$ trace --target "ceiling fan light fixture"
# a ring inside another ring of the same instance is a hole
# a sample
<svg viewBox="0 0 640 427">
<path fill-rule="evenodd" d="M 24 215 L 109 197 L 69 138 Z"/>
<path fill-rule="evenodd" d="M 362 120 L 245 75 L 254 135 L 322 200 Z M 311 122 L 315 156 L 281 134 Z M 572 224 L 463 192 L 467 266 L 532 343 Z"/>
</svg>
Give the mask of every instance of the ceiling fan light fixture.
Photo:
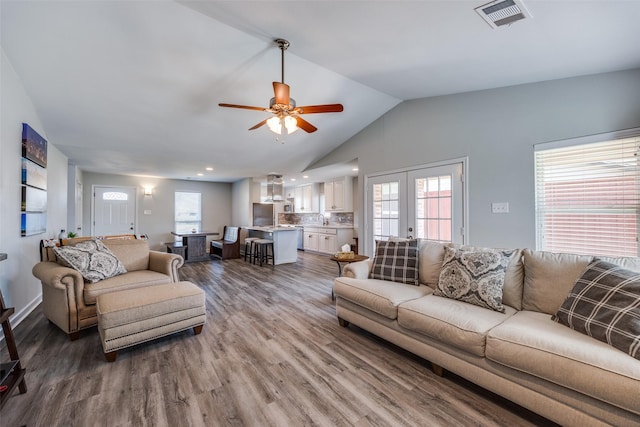
<svg viewBox="0 0 640 427">
<path fill-rule="evenodd" d="M 270 130 L 278 135 L 282 135 L 283 125 L 285 130 L 285 134 L 291 134 L 298 130 L 297 122 L 295 118 L 291 116 L 287 116 L 283 117 L 274 116 L 267 120 L 266 122 Z"/>
</svg>

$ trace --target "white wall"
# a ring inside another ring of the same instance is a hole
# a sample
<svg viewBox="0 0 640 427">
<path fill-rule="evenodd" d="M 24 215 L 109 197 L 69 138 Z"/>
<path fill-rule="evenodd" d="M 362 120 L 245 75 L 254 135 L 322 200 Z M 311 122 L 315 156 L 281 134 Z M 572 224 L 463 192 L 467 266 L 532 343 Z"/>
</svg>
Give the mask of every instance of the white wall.
<svg viewBox="0 0 640 427">
<path fill-rule="evenodd" d="M 39 260 L 39 241 L 43 238 L 51 238 L 62 228 L 66 228 L 67 198 L 67 167 L 68 159 L 54 146 L 55 142 L 48 138 L 36 110 L 20 80 L 5 54 L 2 51 L 0 88 L 2 92 L 0 112 L 0 252 L 8 253 L 8 259 L 0 263 L 0 287 L 7 305 L 15 307 L 16 312 L 12 318 L 13 326 L 17 325 L 41 300 L 41 284 L 31 273 L 32 268 Z M 21 197 L 20 193 L 21 165 L 21 138 L 23 122 L 28 124 L 48 141 L 47 189 L 47 233 L 26 237 L 20 237 L 20 215 Z"/>
<path fill-rule="evenodd" d="M 252 213 L 251 206 L 252 208 L 251 198 L 252 178 L 247 178 L 237 181 L 232 184 L 232 220 L 233 224 L 238 226 L 251 225 L 252 219 Z"/>
<path fill-rule="evenodd" d="M 498 247 L 535 247 L 533 144 L 631 128 L 640 126 L 640 69 L 626 71 L 587 76 L 403 102 L 311 167 L 315 168 L 357 157 L 359 169 L 359 204 L 363 204 L 364 176 L 380 172 L 468 156 L 469 160 L 469 244 Z M 497 201 L 510 203 L 510 214 L 491 214 L 490 204 Z M 360 228 L 364 227 L 365 211 L 363 207 L 358 214 Z"/>
<path fill-rule="evenodd" d="M 162 179 L 120 175 L 98 174 L 84 171 L 82 175 L 83 187 L 83 204 L 84 220 L 83 225 L 84 235 L 91 235 L 91 226 L 90 222 L 92 198 L 92 189 L 95 185 L 136 187 L 138 191 L 137 202 L 137 234 L 148 234 L 150 249 L 165 251 L 163 243 L 173 241 L 174 237 L 171 233 L 174 228 L 174 196 L 176 191 L 187 191 L 202 192 L 202 231 L 216 231 L 222 234 L 224 225 L 232 225 L 232 183 L 217 183 L 183 180 Z M 153 196 L 144 196 L 143 191 L 145 187 L 153 187 Z M 151 210 L 151 215 L 144 215 L 144 210 Z M 208 240 L 214 239 L 220 237 L 212 236 Z"/>
</svg>

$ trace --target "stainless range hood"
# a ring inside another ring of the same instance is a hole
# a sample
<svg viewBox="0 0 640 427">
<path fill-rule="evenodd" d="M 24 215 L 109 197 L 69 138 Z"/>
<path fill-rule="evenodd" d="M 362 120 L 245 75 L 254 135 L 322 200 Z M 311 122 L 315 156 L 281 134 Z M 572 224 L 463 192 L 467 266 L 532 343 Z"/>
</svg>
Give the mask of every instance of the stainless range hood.
<svg viewBox="0 0 640 427">
<path fill-rule="evenodd" d="M 267 193 L 265 201 L 270 202 L 284 202 L 284 180 L 282 175 L 274 174 L 268 174 L 267 177 Z"/>
</svg>

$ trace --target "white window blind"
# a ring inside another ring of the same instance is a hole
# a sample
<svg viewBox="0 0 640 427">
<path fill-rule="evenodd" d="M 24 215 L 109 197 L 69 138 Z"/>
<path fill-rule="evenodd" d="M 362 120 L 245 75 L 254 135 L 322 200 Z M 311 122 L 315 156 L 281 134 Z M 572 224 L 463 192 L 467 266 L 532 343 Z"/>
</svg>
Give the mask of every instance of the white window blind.
<svg viewBox="0 0 640 427">
<path fill-rule="evenodd" d="M 640 135 L 597 142 L 547 149 L 536 148 L 535 157 L 536 191 L 536 225 L 538 250 L 584 254 L 618 256 L 638 256 L 639 184 L 638 154 L 640 143 Z"/>
<path fill-rule="evenodd" d="M 175 192 L 175 224 L 174 228 L 177 233 L 187 233 L 197 231 L 202 231 L 201 226 L 201 193 L 197 192 Z"/>
</svg>

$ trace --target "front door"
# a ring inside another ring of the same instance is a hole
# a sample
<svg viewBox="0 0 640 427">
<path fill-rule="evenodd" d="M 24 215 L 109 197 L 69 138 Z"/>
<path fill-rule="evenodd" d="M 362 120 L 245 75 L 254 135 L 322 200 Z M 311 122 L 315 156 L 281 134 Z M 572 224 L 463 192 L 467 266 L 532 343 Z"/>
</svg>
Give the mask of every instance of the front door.
<svg viewBox="0 0 640 427">
<path fill-rule="evenodd" d="M 136 187 L 94 186 L 93 198 L 92 223 L 92 234 L 96 236 L 127 234 L 135 234 L 136 191 Z"/>
</svg>

